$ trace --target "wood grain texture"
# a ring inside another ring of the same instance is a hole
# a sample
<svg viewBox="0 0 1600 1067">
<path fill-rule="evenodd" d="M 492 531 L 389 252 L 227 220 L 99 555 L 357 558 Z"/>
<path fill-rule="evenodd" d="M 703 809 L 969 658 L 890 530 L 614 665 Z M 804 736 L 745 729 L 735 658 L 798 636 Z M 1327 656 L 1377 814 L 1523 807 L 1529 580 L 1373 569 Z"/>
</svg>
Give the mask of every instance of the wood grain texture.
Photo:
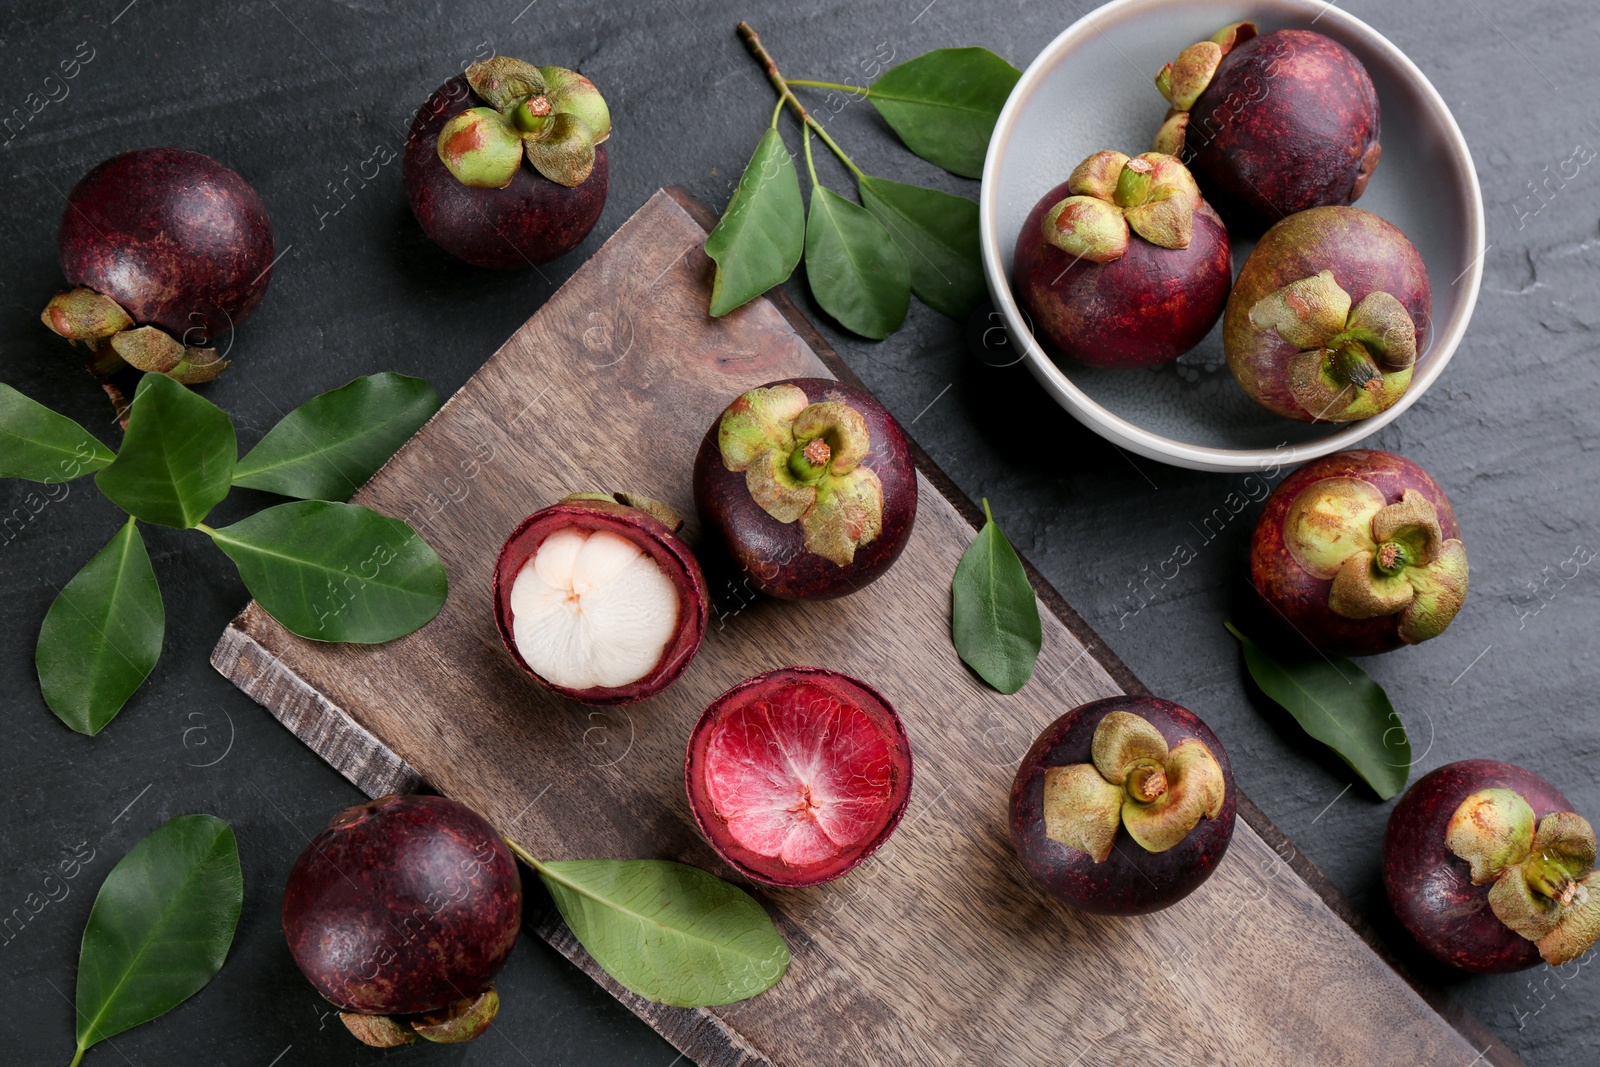
<svg viewBox="0 0 1600 1067">
<path fill-rule="evenodd" d="M 315 644 L 292 637 L 253 604 L 232 623 L 212 661 L 362 788 L 377 793 L 420 780 L 475 807 L 537 855 L 560 859 L 602 855 L 671 857 L 729 874 L 695 832 L 682 789 L 683 747 L 696 716 L 722 690 L 755 672 L 792 663 L 820 663 L 870 680 L 895 702 L 913 739 L 917 783 L 906 818 L 888 845 L 850 876 L 830 886 L 762 893 L 795 952 L 790 974 L 772 991 L 744 1004 L 694 1011 L 650 1005 L 616 988 L 554 919 L 539 931 L 697 1062 L 720 1064 L 944 1063 L 1069 1064 L 1514 1064 L 1504 1048 L 1469 1040 L 1384 962 L 1313 886 L 1288 840 L 1240 820 L 1230 852 L 1211 880 L 1173 909 L 1136 920 L 1088 917 L 1041 896 L 1016 864 L 1007 835 L 1006 802 L 1015 764 L 1040 728 L 1070 707 L 1138 685 L 1045 584 L 1044 647 L 1034 682 L 1012 698 L 985 689 L 948 647 L 948 578 L 973 534 L 971 507 L 925 463 L 917 525 L 903 558 L 884 579 L 843 601 L 802 605 L 765 601 L 725 588 L 699 657 L 672 690 L 632 708 L 586 709 L 553 698 L 516 670 L 500 645 L 489 606 L 492 568 L 501 539 L 525 515 L 576 489 L 643 489 L 693 519 L 689 474 L 701 434 L 730 398 L 757 383 L 839 369 L 809 327 L 766 298 L 717 321 L 703 313 L 710 274 L 701 223 L 668 192 L 652 197 L 354 499 L 416 525 L 445 561 L 452 587 L 442 616 L 416 634 L 380 647 Z"/>
</svg>

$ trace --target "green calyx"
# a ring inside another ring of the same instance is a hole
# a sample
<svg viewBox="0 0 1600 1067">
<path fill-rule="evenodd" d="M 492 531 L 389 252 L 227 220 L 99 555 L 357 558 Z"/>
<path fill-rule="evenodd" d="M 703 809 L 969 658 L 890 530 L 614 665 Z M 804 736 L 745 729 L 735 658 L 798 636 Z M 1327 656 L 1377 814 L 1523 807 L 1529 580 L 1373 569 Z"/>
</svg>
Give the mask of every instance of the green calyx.
<svg viewBox="0 0 1600 1067">
<path fill-rule="evenodd" d="M 1152 244 L 1171 249 L 1187 248 L 1192 238 L 1194 213 L 1201 203 L 1200 191 L 1186 167 L 1172 156 L 1152 151 L 1133 158 L 1107 149 L 1090 156 L 1075 168 L 1067 181 L 1069 196 L 1052 207 L 1041 223 L 1045 240 L 1068 254 L 1097 263 L 1109 262 L 1125 254 L 1131 231 Z"/>
<path fill-rule="evenodd" d="M 1148 852 L 1159 853 L 1178 845 L 1203 818 L 1216 818 L 1226 800 L 1226 783 L 1218 760 L 1202 742 L 1190 737 L 1170 749 L 1162 735 L 1148 720 L 1128 712 L 1114 710 L 1101 719 L 1092 738 L 1090 763 L 1051 767 L 1045 772 L 1042 803 L 1047 838 L 1089 854 L 1096 864 L 1109 858 L 1119 826 L 1125 827 L 1133 840 Z"/>
<path fill-rule="evenodd" d="M 1185 141 L 1190 111 L 1213 79 L 1222 60 L 1232 49 L 1256 36 L 1258 31 L 1253 23 L 1245 21 L 1227 25 L 1210 38 L 1185 48 L 1175 60 L 1164 65 L 1154 78 L 1156 86 L 1170 106 L 1166 118 L 1152 141 L 1151 150 L 1172 155 L 1181 155 Z"/>
<path fill-rule="evenodd" d="M 1416 490 L 1405 490 L 1400 501 L 1389 505 L 1380 489 L 1362 478 L 1343 476 L 1323 479 L 1306 487 L 1291 503 L 1284 521 L 1284 540 L 1289 553 L 1302 568 L 1315 577 L 1332 580 L 1328 607 L 1343 617 L 1359 619 L 1396 615 L 1398 635 L 1409 644 L 1437 636 L 1447 627 L 1461 607 L 1468 589 L 1468 563 L 1463 543 L 1457 538 L 1445 538 L 1434 503 Z"/>
<path fill-rule="evenodd" d="M 469 65 L 465 75 L 474 92 L 487 106 L 472 108 L 452 118 L 441 131 L 436 148 L 441 161 L 461 183 L 474 187 L 503 188 L 514 178 L 524 158 L 543 176 L 569 188 L 579 185 L 592 174 L 596 148 L 610 136 L 610 111 L 595 86 L 578 73 L 559 67 L 536 67 L 511 57 L 497 56 Z"/>
<path fill-rule="evenodd" d="M 861 465 L 871 448 L 870 432 L 860 411 L 838 400 L 812 403 L 802 389 L 789 383 L 753 389 L 739 397 L 724 413 L 718 425 L 718 447 L 726 470 L 744 473 L 751 498 L 768 514 L 782 523 L 800 522 L 806 549 L 843 567 L 853 562 L 856 550 L 882 533 L 883 489 L 876 472 Z"/>
<path fill-rule="evenodd" d="M 87 288 L 82 287 L 56 294 L 40 316 L 45 325 L 74 344 L 83 344 L 90 352 L 90 370 L 99 376 L 108 376 L 128 365 L 145 372 L 162 373 L 184 384 L 198 384 L 212 380 L 230 364 L 219 357 L 215 349 L 187 346 L 156 326 L 138 326 L 116 300 Z"/>
<path fill-rule="evenodd" d="M 1487 898 L 1496 917 L 1516 934 L 1536 943 L 1542 958 L 1554 966 L 1586 954 L 1600 939 L 1600 872 L 1595 872 L 1596 836 L 1589 822 L 1572 812 L 1554 812 L 1535 822 L 1534 810 L 1520 794 L 1506 788 L 1489 788 L 1470 795 L 1458 806 L 1447 826 L 1445 843 L 1451 852 L 1468 863 L 1473 885 L 1492 884 Z"/>
<path fill-rule="evenodd" d="M 1417 354 L 1415 325 L 1408 310 L 1390 292 L 1372 291 L 1357 304 L 1326 269 L 1313 276 L 1295 281 L 1259 299 L 1249 310 L 1249 321 L 1257 330 L 1270 331 L 1299 351 L 1288 357 L 1289 389 L 1297 403 L 1318 422 L 1346 422 L 1367 417 L 1392 407 L 1409 387 Z"/>
<path fill-rule="evenodd" d="M 497 990 L 491 985 L 487 990 L 473 997 L 463 998 L 439 1010 L 412 1015 L 383 1015 L 341 1012 L 339 1017 L 351 1034 L 363 1043 L 378 1048 L 400 1047 L 414 1043 L 419 1037 L 434 1043 L 461 1043 L 473 1040 L 484 1033 L 497 1015 L 500 1003 Z"/>
</svg>

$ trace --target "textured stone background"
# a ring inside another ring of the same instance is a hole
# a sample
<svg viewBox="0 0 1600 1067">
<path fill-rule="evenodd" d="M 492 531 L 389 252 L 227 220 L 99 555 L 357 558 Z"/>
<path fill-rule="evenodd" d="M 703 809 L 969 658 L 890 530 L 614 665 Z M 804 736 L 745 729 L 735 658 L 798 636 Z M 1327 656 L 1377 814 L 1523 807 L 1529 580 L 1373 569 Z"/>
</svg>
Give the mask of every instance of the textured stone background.
<svg viewBox="0 0 1600 1067">
<path fill-rule="evenodd" d="M 284 255 L 265 303 L 240 334 L 237 366 L 206 392 L 236 417 L 244 447 L 299 401 L 359 374 L 391 369 L 425 376 L 448 396 L 657 185 L 678 181 L 720 209 L 765 121 L 773 99 L 731 32 L 739 16 L 754 19 L 789 74 L 849 81 L 874 57 L 908 58 L 935 46 L 982 43 L 1021 66 L 1081 11 L 1073 1 L 910 0 L 731 6 L 682 0 L 647 3 L 252 0 L 236 4 L 109 0 L 90 5 L 34 2 L 0 8 L 0 117 L 62 88 L 45 78 L 82 46 L 94 58 L 18 131 L 1 131 L 0 306 L 4 380 L 114 437 L 101 397 L 35 316 L 59 283 L 54 238 L 65 192 L 95 161 L 133 147 L 168 143 L 209 153 L 241 171 L 266 199 Z M 1467 342 L 1435 389 L 1372 443 L 1421 461 L 1453 496 L 1472 556 L 1473 596 L 1446 637 L 1368 664 L 1410 726 L 1422 770 L 1465 756 L 1498 756 L 1541 771 L 1591 816 L 1600 815 L 1600 722 L 1594 699 L 1600 575 L 1580 562 L 1599 549 L 1595 418 L 1599 161 L 1564 183 L 1552 177 L 1565 159 L 1600 146 L 1589 90 L 1600 20 L 1587 0 L 1350 1 L 1342 5 L 1388 34 L 1437 84 L 1471 142 L 1485 193 L 1491 244 L 1481 300 Z M 230 820 L 242 840 L 247 905 L 228 964 L 202 996 L 90 1053 L 90 1063 L 369 1064 L 298 976 L 277 928 L 278 889 L 305 839 L 357 793 L 206 664 L 208 649 L 247 596 L 230 566 L 196 534 L 146 528 L 169 612 L 165 657 L 145 688 L 98 739 L 68 733 L 42 705 L 32 668 L 34 633 L 54 593 L 113 532 L 117 513 L 85 483 L 0 538 L 0 681 L 6 725 L 0 914 L 22 906 L 63 854 L 85 842 L 95 859 L 1 949 L 9 1063 L 70 1059 L 76 946 L 96 888 L 119 855 L 170 816 L 206 810 Z M 1220 624 L 1247 603 L 1243 563 L 1253 508 L 1202 548 L 1194 530 L 1242 482 L 1121 457 L 1048 403 L 1024 371 L 991 369 L 968 353 L 965 327 L 915 305 L 904 329 L 884 344 L 863 343 L 821 324 L 841 352 L 968 494 L 988 496 L 1011 537 L 1154 690 L 1198 710 L 1227 742 L 1242 786 L 1381 928 L 1387 923 L 1377 852 L 1388 809 L 1245 689 L 1237 649 Z M 603 87 L 617 116 L 610 201 L 600 225 L 579 252 L 537 274 L 487 275 L 450 262 L 423 239 L 404 205 L 397 155 L 412 109 L 461 64 L 492 50 L 580 68 Z M 412 1049 L 407 1063 L 595 1063 L 669 1066 L 675 1052 L 538 941 L 526 938 L 500 983 L 509 996 L 494 1033 L 467 1049 Z M 1592 1063 L 1600 981 L 1587 966 L 1468 981 L 1427 968 L 1528 1060 L 1549 1067 Z M 948 177 L 904 153 L 869 108 L 856 103 L 832 119 L 834 132 L 869 171 L 976 195 L 976 184 Z M 1182 541 L 1199 551 L 1174 580 L 1140 587 Z M 0 516 L 28 506 L 26 485 L 0 482 Z M 330 186 L 395 158 L 341 201 Z M 228 522 L 262 503 L 238 492 L 218 512 Z M 844 189 L 843 172 L 819 159 L 827 180 Z"/>
</svg>

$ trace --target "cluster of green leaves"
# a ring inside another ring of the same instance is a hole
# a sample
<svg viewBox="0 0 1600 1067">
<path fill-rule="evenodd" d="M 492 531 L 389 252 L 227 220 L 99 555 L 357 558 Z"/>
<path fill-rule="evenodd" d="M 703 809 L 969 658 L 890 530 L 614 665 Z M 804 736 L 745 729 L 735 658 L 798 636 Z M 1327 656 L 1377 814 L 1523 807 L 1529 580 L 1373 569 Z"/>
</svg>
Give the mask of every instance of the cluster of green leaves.
<svg viewBox="0 0 1600 1067">
<path fill-rule="evenodd" d="M 965 317 L 984 296 L 977 205 L 972 199 L 864 173 L 800 106 L 788 85 L 809 85 L 864 95 L 912 152 L 960 176 L 979 178 L 993 125 L 1020 72 L 998 56 L 979 47 L 935 50 L 891 68 L 866 87 L 799 80 L 787 83 L 769 63 L 769 73 L 780 92 L 779 102 L 720 222 L 706 240 L 705 251 L 717 264 L 710 314 L 722 316 L 786 280 L 803 258 L 810 288 L 819 305 L 846 328 L 867 338 L 882 339 L 901 326 L 913 292 L 931 308 L 953 317 Z M 821 185 L 809 144 L 813 128 L 856 178 L 859 205 Z M 805 118 L 804 152 L 812 190 L 808 216 L 792 154 L 778 129 L 778 117 L 787 101 Z M 745 37 L 759 57 L 766 55 L 751 31 Z"/>
<path fill-rule="evenodd" d="M 115 454 L 78 424 L 0 383 L 0 476 L 55 484 L 93 473 L 98 489 L 130 517 L 108 544 L 58 593 L 41 626 L 35 659 L 42 692 L 51 710 L 70 728 L 93 736 L 113 718 L 154 669 L 162 649 L 165 617 L 159 586 L 140 532 L 139 522 L 201 531 L 234 561 L 247 588 L 264 609 L 291 631 L 313 640 L 376 643 L 406 635 L 432 619 L 444 605 L 448 579 L 436 554 L 408 524 L 344 501 L 440 406 L 434 389 L 420 379 L 390 373 L 364 377 L 306 402 L 275 425 L 247 455 L 239 459 L 234 428 L 226 412 L 163 374 L 145 374 L 131 403 L 122 447 Z M 297 498 L 216 530 L 204 521 L 235 484 Z"/>
<path fill-rule="evenodd" d="M 624 987 L 650 1001 L 683 1007 L 715 1006 L 750 998 L 775 985 L 785 974 L 791 959 L 788 945 L 764 909 L 749 893 L 699 868 L 671 861 L 598 859 L 542 862 L 508 839 L 511 849 L 539 875 L 572 933 L 602 968 Z"/>
<path fill-rule="evenodd" d="M 1224 626 L 1240 642 L 1248 671 L 1258 687 L 1297 721 L 1309 736 L 1333 750 L 1382 800 L 1392 798 L 1406 785 L 1413 762 L 1408 734 L 1383 688 L 1350 659 L 1318 653 L 1292 657 L 1274 658 L 1230 623 Z"/>
<path fill-rule="evenodd" d="M 208 814 L 176 817 L 149 834 L 121 859 L 102 884 L 89 916 L 81 944 L 76 993 L 76 1054 L 71 1063 L 76 1067 L 90 1046 L 165 1013 L 202 989 L 222 967 L 233 939 L 242 908 L 243 880 L 235 836 L 228 824 Z"/>
<path fill-rule="evenodd" d="M 993 688 L 1006 695 L 1017 692 L 1031 679 L 1042 644 L 1042 626 L 1036 597 L 1020 559 L 992 517 L 987 499 L 982 502 L 986 522 L 964 553 L 952 581 L 952 639 L 961 659 Z"/>
</svg>

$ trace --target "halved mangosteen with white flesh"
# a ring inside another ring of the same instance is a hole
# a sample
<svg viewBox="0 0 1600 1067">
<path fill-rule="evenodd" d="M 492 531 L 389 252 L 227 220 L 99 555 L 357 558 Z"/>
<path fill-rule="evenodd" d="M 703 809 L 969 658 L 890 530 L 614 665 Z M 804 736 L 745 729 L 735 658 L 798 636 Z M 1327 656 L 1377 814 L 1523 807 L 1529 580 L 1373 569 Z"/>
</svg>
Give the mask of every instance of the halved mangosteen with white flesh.
<svg viewBox="0 0 1600 1067">
<path fill-rule="evenodd" d="M 506 648 L 519 667 L 552 690 L 578 702 L 594 705 L 633 703 L 659 693 L 680 676 L 700 646 L 708 621 L 709 600 L 704 576 L 689 547 L 675 535 L 682 523 L 666 504 L 635 494 L 585 494 L 573 495 L 524 519 L 504 542 L 495 571 L 494 598 L 497 626 Z"/>
</svg>

